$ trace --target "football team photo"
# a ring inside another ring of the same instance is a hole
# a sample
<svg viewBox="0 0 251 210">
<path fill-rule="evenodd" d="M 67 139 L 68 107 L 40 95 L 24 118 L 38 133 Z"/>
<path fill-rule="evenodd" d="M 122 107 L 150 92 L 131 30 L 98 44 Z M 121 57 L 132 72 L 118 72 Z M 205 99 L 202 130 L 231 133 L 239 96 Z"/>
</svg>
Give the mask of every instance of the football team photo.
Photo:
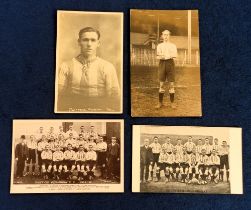
<svg viewBox="0 0 251 210">
<path fill-rule="evenodd" d="M 107 185 L 107 190 L 120 192 L 123 188 L 123 120 L 26 120 L 13 120 L 13 142 L 12 161 L 11 192 L 15 193 L 36 192 L 53 192 L 61 189 L 62 185 L 66 185 L 62 192 L 74 192 L 78 185 L 89 186 L 82 189 L 82 191 L 92 191 L 97 192 Z M 72 185 L 70 189 L 67 185 Z M 96 185 L 101 187 L 96 189 Z"/>
<path fill-rule="evenodd" d="M 133 185 L 135 192 L 161 192 L 184 193 L 230 194 L 233 193 L 241 193 L 242 185 L 238 184 L 242 181 L 241 156 L 235 156 L 241 153 L 241 129 L 236 128 L 219 128 L 185 127 L 151 126 L 134 126 L 133 153 L 133 174 L 138 173 L 138 178 L 135 179 Z M 238 134 L 232 136 L 228 134 L 231 129 Z M 236 172 L 237 168 L 236 163 L 239 164 L 240 171 Z M 237 179 L 232 178 L 237 176 Z"/>
</svg>

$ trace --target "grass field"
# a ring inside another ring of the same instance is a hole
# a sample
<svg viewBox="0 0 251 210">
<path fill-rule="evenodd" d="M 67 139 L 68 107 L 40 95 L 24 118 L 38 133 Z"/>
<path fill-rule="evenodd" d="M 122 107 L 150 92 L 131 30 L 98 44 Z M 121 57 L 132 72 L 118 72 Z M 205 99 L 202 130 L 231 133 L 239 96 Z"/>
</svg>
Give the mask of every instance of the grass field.
<svg viewBox="0 0 251 210">
<path fill-rule="evenodd" d="M 174 193 L 197 193 L 216 194 L 229 194 L 230 192 L 230 183 L 228 182 L 220 182 L 217 184 L 213 183 L 209 183 L 205 185 L 201 185 L 189 184 L 177 182 L 170 182 L 166 183 L 163 181 L 159 182 L 140 183 L 140 192 L 144 192 L 169 193 L 167 192 Z"/>
<path fill-rule="evenodd" d="M 160 109 L 155 109 L 155 107 L 158 103 L 158 69 L 151 67 L 135 66 L 131 66 L 131 112 L 132 116 L 137 117 L 143 117 L 150 116 L 148 117 L 183 116 L 201 116 L 201 97 L 200 74 L 200 67 L 176 67 L 176 89 L 175 100 L 177 107 L 176 109 L 171 109 L 169 99 L 169 95 L 165 94 L 164 101 L 165 106 Z M 168 93 L 167 87 L 165 87 L 167 93 Z"/>
</svg>

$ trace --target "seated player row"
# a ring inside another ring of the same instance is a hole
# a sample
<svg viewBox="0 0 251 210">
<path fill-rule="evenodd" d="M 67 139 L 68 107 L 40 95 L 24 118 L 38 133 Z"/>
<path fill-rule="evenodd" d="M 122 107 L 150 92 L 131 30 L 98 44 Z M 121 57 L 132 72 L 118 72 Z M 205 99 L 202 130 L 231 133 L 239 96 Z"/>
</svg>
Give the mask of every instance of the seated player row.
<svg viewBox="0 0 251 210">
<path fill-rule="evenodd" d="M 153 180 L 153 173 L 155 170 L 156 176 L 156 181 L 161 181 L 160 173 L 163 169 L 165 176 L 166 182 L 173 180 L 190 183 L 206 184 L 208 180 L 218 183 L 219 180 L 223 181 L 224 171 L 226 172 L 226 178 L 228 182 L 229 176 L 229 162 L 228 158 L 229 154 L 229 147 L 226 142 L 227 141 L 222 141 L 222 145 L 218 145 L 218 139 L 215 139 L 214 145 L 210 145 L 208 139 L 205 139 L 205 144 L 203 145 L 201 140 L 198 141 L 198 145 L 195 145 L 192 141 L 192 137 L 189 137 L 188 142 L 181 144 L 181 140 L 177 140 L 178 142 L 176 146 L 173 146 L 170 142 L 170 138 L 167 138 L 167 142 L 162 145 L 158 144 L 158 137 L 154 137 L 154 142 L 151 144 L 149 144 L 149 139 L 144 139 L 144 146 L 141 147 L 140 157 L 141 177 L 141 182 L 148 181 L 150 171 L 150 180 Z"/>
<path fill-rule="evenodd" d="M 45 179 L 53 178 L 58 179 L 70 179 L 75 170 L 75 177 L 79 180 L 85 178 L 91 179 L 94 178 L 94 173 L 93 173 L 96 168 L 96 166 L 100 168 L 101 175 L 104 179 L 105 174 L 107 179 L 112 179 L 115 173 L 116 173 L 115 169 L 120 157 L 120 150 L 116 137 L 112 137 L 111 142 L 108 146 L 106 142 L 103 141 L 103 137 L 99 135 L 99 140 L 97 144 L 92 140 L 84 144 L 79 144 L 73 148 L 73 146 L 70 141 L 67 143 L 67 147 L 63 152 L 60 144 L 54 144 L 53 151 L 49 142 L 45 140 L 43 140 L 37 144 L 44 142 L 44 146 L 42 150 L 38 150 L 42 147 L 38 147 L 35 149 L 28 149 L 26 142 L 25 135 L 21 135 L 21 143 L 16 146 L 15 152 L 17 163 L 17 177 L 22 176 L 25 164 L 20 165 L 20 162 L 23 158 L 26 163 L 32 163 L 32 175 L 35 175 L 35 170 L 36 158 L 37 156 L 39 170 Z M 24 145 L 22 150 L 18 149 L 21 148 L 20 144 Z M 93 139 L 92 135 L 90 139 Z"/>
</svg>

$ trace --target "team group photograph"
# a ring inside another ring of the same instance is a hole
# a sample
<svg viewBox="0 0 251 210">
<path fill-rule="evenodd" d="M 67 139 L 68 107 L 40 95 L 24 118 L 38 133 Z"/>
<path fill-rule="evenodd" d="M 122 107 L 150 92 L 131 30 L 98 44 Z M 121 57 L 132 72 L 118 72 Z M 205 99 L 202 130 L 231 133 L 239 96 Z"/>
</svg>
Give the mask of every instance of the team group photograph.
<svg viewBox="0 0 251 210">
<path fill-rule="evenodd" d="M 230 193 L 231 187 L 231 160 L 230 146 L 231 144 L 229 136 L 223 134 L 224 132 L 220 135 L 208 132 L 204 134 L 199 132 L 193 131 L 193 134 L 189 134 L 192 128 L 187 129 L 188 133 L 180 131 L 174 129 L 169 132 L 168 133 L 167 126 L 137 126 L 144 130 L 137 136 L 137 147 L 135 150 L 134 154 L 138 153 L 137 158 L 133 160 L 133 162 L 137 161 L 135 169 L 138 174 L 138 181 L 136 182 L 139 187 L 140 192 L 153 192 L 202 193 L 221 193 L 223 194 Z"/>
<path fill-rule="evenodd" d="M 56 122 L 43 124 L 42 122 L 40 126 L 30 126 L 31 128 L 24 126 L 18 130 L 13 143 L 14 144 L 14 184 L 59 183 L 120 183 L 120 143 L 121 139 L 120 122 L 114 122 Z"/>
</svg>

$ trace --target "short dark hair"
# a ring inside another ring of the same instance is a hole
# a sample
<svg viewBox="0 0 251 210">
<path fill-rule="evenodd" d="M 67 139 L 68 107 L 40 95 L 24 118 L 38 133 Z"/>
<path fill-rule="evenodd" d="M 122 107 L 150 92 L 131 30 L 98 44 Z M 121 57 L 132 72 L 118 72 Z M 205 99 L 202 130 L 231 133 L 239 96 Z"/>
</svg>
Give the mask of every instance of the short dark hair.
<svg viewBox="0 0 251 210">
<path fill-rule="evenodd" d="M 21 135 L 21 139 L 25 139 L 25 135 Z"/>
<path fill-rule="evenodd" d="M 79 31 L 79 38 L 81 38 L 82 34 L 86 32 L 95 32 L 97 35 L 99 40 L 100 38 L 100 32 L 98 30 L 91 27 L 86 27 L 82 29 Z"/>
</svg>

